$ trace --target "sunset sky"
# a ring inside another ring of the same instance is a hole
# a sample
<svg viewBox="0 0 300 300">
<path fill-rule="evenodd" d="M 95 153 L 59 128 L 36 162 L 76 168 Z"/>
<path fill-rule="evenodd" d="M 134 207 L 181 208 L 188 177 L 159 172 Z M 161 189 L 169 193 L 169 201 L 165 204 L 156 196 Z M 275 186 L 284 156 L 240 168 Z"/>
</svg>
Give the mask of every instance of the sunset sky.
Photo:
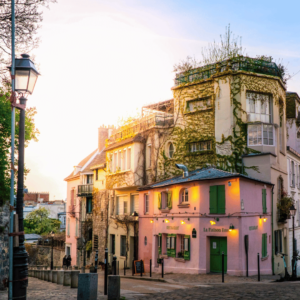
<svg viewBox="0 0 300 300">
<path fill-rule="evenodd" d="M 30 191 L 50 191 L 50 200 L 66 198 L 66 184 L 63 180 L 78 162 L 97 148 L 98 127 L 103 124 L 108 125 L 116 124 L 120 118 L 135 114 L 143 105 L 173 98 L 171 88 L 174 82 L 173 65 L 189 55 L 200 59 L 201 48 L 214 40 L 219 41 L 219 35 L 224 33 L 225 27 L 230 23 L 233 34 L 242 36 L 242 42 L 248 56 L 265 55 L 272 56 L 278 61 L 282 59 L 283 64 L 287 65 L 292 75 L 297 74 L 288 82 L 288 90 L 300 93 L 300 42 L 299 1 L 218 1 L 137 0 L 58 0 L 58 3 L 50 5 L 50 10 L 45 9 L 43 25 L 39 32 L 42 41 L 40 47 L 30 54 L 34 54 L 42 75 L 37 82 L 34 94 L 28 98 L 28 106 L 36 106 L 38 113 L 35 120 L 40 133 L 39 142 L 31 142 L 25 153 L 26 166 L 31 170 L 25 183 Z"/>
</svg>

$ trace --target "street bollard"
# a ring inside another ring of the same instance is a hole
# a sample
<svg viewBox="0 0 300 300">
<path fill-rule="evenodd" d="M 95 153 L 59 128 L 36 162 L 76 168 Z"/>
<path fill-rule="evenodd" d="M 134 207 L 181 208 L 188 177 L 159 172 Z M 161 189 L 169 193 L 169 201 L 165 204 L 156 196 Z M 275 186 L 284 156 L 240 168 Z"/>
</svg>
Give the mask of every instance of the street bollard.
<svg viewBox="0 0 300 300">
<path fill-rule="evenodd" d="M 98 263 L 98 250 L 96 250 L 95 261 L 95 273 L 97 273 Z"/>
<path fill-rule="evenodd" d="M 260 256 L 258 252 L 257 257 L 258 271 L 258 281 L 260 281 Z"/>
<path fill-rule="evenodd" d="M 124 276 L 126 276 L 126 271 L 125 264 L 125 260 L 124 262 Z"/>
<path fill-rule="evenodd" d="M 119 260 L 118 262 L 118 276 L 119 274 Z"/>
<path fill-rule="evenodd" d="M 112 265 L 113 271 L 113 275 L 117 275 L 116 271 L 116 267 L 117 263 L 116 261 L 117 257 L 115 256 L 113 256 L 113 261 Z"/>
<path fill-rule="evenodd" d="M 134 259 L 132 262 L 132 276 L 134 276 Z"/>
<path fill-rule="evenodd" d="M 150 259 L 150 277 L 152 277 L 152 259 Z"/>
<path fill-rule="evenodd" d="M 141 273 L 140 274 L 142 278 L 143 268 L 143 261 L 141 259 Z"/>
<path fill-rule="evenodd" d="M 224 252 L 222 252 L 222 283 L 224 283 Z"/>
<path fill-rule="evenodd" d="M 104 284 L 104 295 L 107 295 L 107 284 L 108 268 L 108 248 L 105 248 L 105 269 Z"/>
<path fill-rule="evenodd" d="M 162 270 L 162 278 L 164 278 L 164 259 L 161 260 Z"/>
</svg>

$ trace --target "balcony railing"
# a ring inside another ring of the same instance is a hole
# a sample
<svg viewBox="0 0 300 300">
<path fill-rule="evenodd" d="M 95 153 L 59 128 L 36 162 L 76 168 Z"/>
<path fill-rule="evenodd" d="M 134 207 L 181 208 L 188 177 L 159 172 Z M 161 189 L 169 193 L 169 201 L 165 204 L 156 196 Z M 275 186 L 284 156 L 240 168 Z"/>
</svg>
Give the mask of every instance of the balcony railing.
<svg viewBox="0 0 300 300">
<path fill-rule="evenodd" d="M 172 114 L 164 113 L 155 113 L 136 120 L 131 123 L 116 130 L 116 132 L 112 134 L 110 138 L 109 139 L 109 143 L 115 142 L 120 140 L 134 136 L 140 132 L 142 132 L 154 127 L 168 127 L 173 125 L 174 123 L 174 117 Z"/>
<path fill-rule="evenodd" d="M 78 194 L 76 195 L 81 196 L 91 196 L 93 191 L 93 184 L 88 184 L 84 185 L 78 185 Z"/>
<path fill-rule="evenodd" d="M 231 70 L 236 71 L 240 70 L 250 72 L 280 77 L 282 80 L 282 74 L 276 64 L 276 63 L 260 59 L 257 59 L 246 57 L 241 56 L 227 60 L 217 63 L 203 66 L 203 67 L 196 68 L 189 71 L 176 74 L 175 82 L 175 86 L 199 80 L 207 79 L 216 74 L 222 72 Z"/>
</svg>

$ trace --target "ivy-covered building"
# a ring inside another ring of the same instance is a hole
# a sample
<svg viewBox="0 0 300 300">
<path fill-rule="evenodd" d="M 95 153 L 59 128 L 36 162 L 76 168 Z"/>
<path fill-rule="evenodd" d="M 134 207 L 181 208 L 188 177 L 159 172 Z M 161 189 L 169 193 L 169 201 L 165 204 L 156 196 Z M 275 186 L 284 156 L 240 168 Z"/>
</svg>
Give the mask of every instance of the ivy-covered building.
<svg viewBox="0 0 300 300">
<path fill-rule="evenodd" d="M 174 128 L 165 144 L 161 149 L 160 164 L 160 171 L 161 178 L 168 178 L 181 173 L 175 167 L 175 163 L 180 163 L 186 165 L 190 171 L 210 165 L 214 165 L 223 170 L 245 174 L 257 179 L 273 183 L 275 185 L 272 191 L 273 199 L 273 231 L 282 230 L 282 248 L 285 253 L 289 252 L 288 235 L 288 226 L 278 213 L 277 203 L 281 200 L 284 190 L 287 190 L 286 133 L 286 90 L 282 75 L 276 64 L 269 61 L 244 57 L 239 57 L 176 74 L 175 85 L 172 89 L 174 98 Z M 272 260 L 275 273 L 280 273 L 284 270 L 282 260 L 275 252 L 274 236 L 267 242 L 272 244 Z M 172 156 L 167 152 L 172 143 Z"/>
</svg>

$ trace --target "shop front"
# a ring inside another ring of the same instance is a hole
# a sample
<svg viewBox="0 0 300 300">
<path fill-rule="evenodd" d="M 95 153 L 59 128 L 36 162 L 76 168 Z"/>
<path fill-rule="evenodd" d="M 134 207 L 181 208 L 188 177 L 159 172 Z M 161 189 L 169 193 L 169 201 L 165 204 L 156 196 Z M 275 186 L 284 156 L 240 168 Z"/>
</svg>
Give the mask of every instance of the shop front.
<svg viewBox="0 0 300 300">
<path fill-rule="evenodd" d="M 161 269 L 160 263 L 163 259 L 165 272 L 182 273 L 222 273 L 222 254 L 224 254 L 224 262 L 225 272 L 230 275 L 245 276 L 248 270 L 249 276 L 257 274 L 257 260 L 259 255 L 261 274 L 272 274 L 272 266 L 271 203 L 271 184 L 251 179 L 247 177 L 218 170 L 213 168 L 192 171 L 188 178 L 176 178 L 155 184 L 149 188 L 140 191 L 139 233 L 139 259 L 143 259 L 147 270 L 152 259 L 152 270 L 159 273 Z M 205 180 L 198 178 L 201 171 L 206 173 Z M 148 210 L 145 214 L 145 203 Z"/>
</svg>

